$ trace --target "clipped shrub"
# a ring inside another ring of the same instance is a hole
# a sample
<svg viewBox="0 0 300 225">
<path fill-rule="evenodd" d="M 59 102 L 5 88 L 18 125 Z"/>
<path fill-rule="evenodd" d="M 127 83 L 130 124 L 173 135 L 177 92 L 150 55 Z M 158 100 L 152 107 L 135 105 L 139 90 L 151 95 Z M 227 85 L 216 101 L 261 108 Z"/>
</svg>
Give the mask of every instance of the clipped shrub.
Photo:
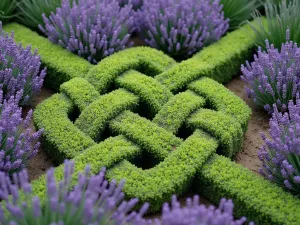
<svg viewBox="0 0 300 225">
<path fill-rule="evenodd" d="M 0 108 L 0 136 L 1 140 L 0 161 L 0 171 L 10 175 L 15 172 L 19 171 L 24 168 L 27 163 L 29 159 L 36 155 L 40 144 L 37 140 L 41 137 L 42 130 L 32 134 L 32 130 L 29 128 L 32 112 L 30 110 L 25 119 L 22 119 L 22 109 L 18 107 L 18 103 L 22 95 L 22 91 L 18 92 L 15 98 L 13 96 L 8 100 L 3 100 L 3 92 L 1 88 L 0 93 L 0 101 L 1 99 Z"/>
<path fill-rule="evenodd" d="M 213 1 L 209 0 L 196 1 L 192 0 L 178 0 L 175 4 L 173 0 L 154 0 L 152 1 L 145 1 L 141 9 L 137 14 L 138 27 L 146 43 L 152 47 L 159 49 L 173 57 L 180 59 L 189 57 L 204 47 L 220 39 L 222 35 L 226 32 L 229 26 L 229 20 L 224 18 L 224 14 L 218 0 Z"/>
<path fill-rule="evenodd" d="M 132 5 L 128 4 L 121 8 L 116 0 L 104 0 L 100 1 L 96 0 L 78 0 L 78 3 L 69 4 L 71 3 L 68 1 L 64 1 L 61 7 L 56 9 L 56 14 L 52 12 L 48 19 L 45 14 L 43 17 L 45 26 L 39 26 L 41 30 L 52 42 L 57 43 L 70 51 L 75 53 L 91 62 L 95 64 L 105 57 L 125 48 L 126 46 L 130 45 L 129 40 L 131 33 L 134 29 L 134 19 L 132 11 Z"/>
<path fill-rule="evenodd" d="M 1 0 L 0 3 L 0 21 L 5 22 L 7 21 L 14 16 L 14 11 L 16 7 L 17 1 L 18 0 Z"/>
<path fill-rule="evenodd" d="M 289 100 L 295 99 L 296 95 L 300 90 L 300 48 L 298 48 L 296 43 L 289 41 L 290 37 L 290 31 L 286 30 L 286 43 L 282 45 L 281 50 L 276 49 L 272 43 L 271 46 L 267 40 L 266 45 L 267 51 L 264 51 L 259 47 L 257 55 L 254 55 L 254 61 L 250 64 L 246 61 L 246 66 L 242 65 L 241 69 L 243 74 L 242 79 L 250 86 L 246 88 L 246 92 L 249 98 L 253 99 L 256 104 L 262 107 L 270 113 L 273 113 L 273 103 L 277 106 L 280 111 L 285 111 Z"/>
<path fill-rule="evenodd" d="M 37 54 L 37 50 L 32 54 L 30 45 L 25 50 L 21 45 L 17 45 L 14 41 L 14 33 L 12 32 L 11 36 L 5 34 L 2 30 L 2 25 L 0 21 L 0 83 L 2 86 L 3 94 L 5 99 L 9 99 L 10 97 L 15 95 L 18 91 L 23 90 L 23 95 L 18 104 L 23 105 L 29 104 L 31 99 L 33 95 L 39 92 L 42 86 L 46 73 L 45 69 L 40 72 L 41 65 L 40 58 Z"/>
<path fill-rule="evenodd" d="M 19 174 L 14 176 L 13 183 L 6 177 L 4 173 L 0 173 L 0 199 L 4 200 L 4 206 L 9 213 L 3 214 L 4 209 L 0 204 L 0 218 L 1 224 L 34 225 L 42 224 L 47 225 L 53 224 L 66 225 L 83 224 L 81 225 L 95 224 L 110 224 L 119 225 L 134 224 L 136 225 L 143 224 L 142 214 L 147 210 L 147 204 L 142 208 L 139 213 L 133 212 L 129 213 L 137 202 L 137 199 L 132 199 L 127 202 L 123 201 L 124 195 L 122 191 L 123 182 L 118 185 L 113 181 L 109 183 L 104 179 L 105 171 L 104 169 L 97 175 L 91 176 L 89 167 L 87 166 L 83 174 L 78 174 L 78 180 L 72 190 L 70 190 L 74 168 L 73 162 L 65 162 L 64 167 L 64 177 L 62 181 L 56 182 L 53 168 L 47 171 L 47 199 L 41 201 L 37 196 L 33 196 L 31 185 L 28 181 L 27 171 L 23 170 Z M 21 191 L 26 196 L 22 199 L 20 196 Z M 13 198 L 8 198 L 11 191 Z"/>
<path fill-rule="evenodd" d="M 275 48 L 280 48 L 285 41 L 285 35 L 288 28 L 290 31 L 290 40 L 296 43 L 300 44 L 300 19 L 299 15 L 300 9 L 300 1 L 296 0 L 289 1 L 283 0 L 279 5 L 275 4 L 271 1 L 267 1 L 264 5 L 265 10 L 266 14 L 266 21 L 257 11 L 252 17 L 257 21 L 257 25 L 250 25 L 254 31 L 255 35 L 256 46 L 264 46 L 265 39 L 271 41 L 269 42 L 274 44 Z"/>
<path fill-rule="evenodd" d="M 177 197 L 173 195 L 171 205 L 165 203 L 163 207 L 161 221 L 157 220 L 156 221 L 155 225 L 202 225 L 243 225 L 246 221 L 245 217 L 235 220 L 233 216 L 233 208 L 234 206 L 232 200 L 221 199 L 220 204 L 218 208 L 212 207 L 214 206 L 206 207 L 205 205 L 199 204 L 199 197 L 194 195 L 193 199 L 186 199 L 186 207 L 181 208 L 179 203 L 176 198 Z M 249 225 L 254 225 L 254 223 L 250 222 Z"/>
<path fill-rule="evenodd" d="M 228 29 L 232 30 L 237 28 L 244 22 L 251 18 L 253 13 L 255 9 L 259 7 L 260 5 L 259 1 L 255 0 L 250 0 L 252 1 L 246 0 L 221 0 L 220 2 L 223 6 L 224 17 L 230 19 L 229 24 L 230 24 L 230 28 Z"/>
<path fill-rule="evenodd" d="M 272 139 L 267 139 L 265 135 L 262 135 L 265 145 L 260 148 L 259 157 L 262 162 L 262 166 L 260 170 L 261 174 L 265 176 L 268 179 L 280 186 L 288 190 L 292 193 L 299 196 L 300 192 L 300 127 L 300 101 L 299 94 L 298 92 L 296 104 L 292 101 L 289 102 L 288 107 L 289 113 L 279 113 L 275 105 L 273 115 L 270 121 L 270 135 Z"/>
</svg>

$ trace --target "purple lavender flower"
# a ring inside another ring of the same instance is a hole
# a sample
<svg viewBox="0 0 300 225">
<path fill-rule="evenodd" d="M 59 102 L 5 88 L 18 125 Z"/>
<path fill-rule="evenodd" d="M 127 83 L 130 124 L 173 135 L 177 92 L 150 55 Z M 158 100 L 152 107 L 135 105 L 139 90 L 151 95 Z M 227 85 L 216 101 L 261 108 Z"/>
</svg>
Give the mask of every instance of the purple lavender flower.
<svg viewBox="0 0 300 225">
<path fill-rule="evenodd" d="M 70 0 L 65 0 L 60 8 L 57 7 L 56 14 L 52 13 L 48 19 L 44 14 L 45 29 L 41 25 L 39 27 L 51 41 L 58 44 L 72 52 L 73 52 L 95 64 L 105 57 L 125 48 L 126 46 L 131 45 L 129 39 L 134 29 L 134 19 L 132 9 L 132 5 L 128 4 L 121 8 L 116 0 L 78 0 L 77 4 L 75 0 L 71 6 Z"/>
<path fill-rule="evenodd" d="M 76 224 L 89 225 L 111 224 L 112 225 L 127 225 L 131 224 L 138 225 L 142 225 L 146 223 L 142 217 L 147 209 L 147 204 L 143 206 L 139 212 L 130 212 L 137 202 L 137 199 L 132 199 L 128 201 L 123 200 L 124 196 L 122 189 L 124 182 L 122 182 L 117 186 L 115 181 L 108 183 L 104 178 L 105 170 L 102 170 L 98 175 L 90 176 L 90 168 L 87 166 L 84 174 L 79 174 L 77 184 L 70 190 L 71 184 L 73 180 L 74 163 L 66 161 L 64 165 L 64 179 L 58 183 L 56 182 L 53 168 L 48 171 L 46 176 L 47 186 L 47 196 L 43 204 L 38 197 L 33 196 L 31 186 L 28 181 L 27 171 L 23 170 L 18 174 L 14 174 L 12 182 L 4 173 L 0 173 L 0 199 L 3 199 L 5 203 L 0 205 L 0 220 L 1 224 L 29 225 L 72 225 Z M 25 196 L 22 201 L 19 189 L 20 187 Z M 4 214 L 3 205 L 5 206 L 8 213 Z M 8 198 L 10 193 L 13 198 Z M 42 203 L 44 207 L 41 207 Z"/>
<path fill-rule="evenodd" d="M 21 99 L 19 104 L 24 105 L 29 104 L 33 95 L 39 92 L 42 86 L 46 73 L 45 69 L 40 72 L 41 63 L 40 58 L 35 50 L 34 54 L 31 53 L 31 47 L 29 46 L 24 50 L 21 45 L 17 45 L 14 41 L 14 35 L 13 31 L 10 37 L 2 31 L 2 24 L 0 21 L 0 84 L 2 88 L 5 100 L 10 98 L 10 97 L 15 95 L 18 91 L 23 90 L 23 95 Z"/>
<path fill-rule="evenodd" d="M 245 217 L 235 220 L 233 216 L 233 202 L 230 200 L 222 199 L 218 208 L 212 207 L 207 207 L 204 205 L 199 204 L 199 196 L 194 196 L 194 198 L 186 201 L 187 206 L 183 208 L 180 207 L 180 203 L 177 201 L 176 196 L 173 196 L 171 206 L 171 208 L 168 203 L 164 203 L 161 221 L 156 219 L 155 225 L 243 225 L 246 221 Z M 250 222 L 249 225 L 254 225 L 254 223 Z"/>
<path fill-rule="evenodd" d="M 29 128 L 29 124 L 31 119 L 32 111 L 30 111 L 25 119 L 22 119 L 22 109 L 18 107 L 18 103 L 22 96 L 22 91 L 16 93 L 16 97 L 12 96 L 9 100 L 3 100 L 3 92 L 0 88 L 0 111 L 1 115 L 0 124 L 0 137 L 1 141 L 0 154 L 0 171 L 1 171 L 10 175 L 24 168 L 29 159 L 36 155 L 40 144 L 37 140 L 41 137 L 42 130 L 35 133 Z"/>
<path fill-rule="evenodd" d="M 153 0 L 149 1 L 145 1 L 138 14 L 138 25 L 140 32 L 144 37 L 146 43 L 152 47 L 159 49 L 172 56 L 172 57 L 181 59 L 189 57 L 204 47 L 220 39 L 229 27 L 229 20 L 224 18 L 224 13 L 221 11 L 223 6 L 219 4 L 219 0 L 175 0 Z"/>
<path fill-rule="evenodd" d="M 267 139 L 265 135 L 261 134 L 265 144 L 259 151 L 259 158 L 262 162 L 262 166 L 260 169 L 261 174 L 278 185 L 288 190 L 294 194 L 299 196 L 300 192 L 300 94 L 298 93 L 296 97 L 296 104 L 291 100 L 288 104 L 288 112 L 284 113 L 280 113 L 274 103 L 274 112 L 272 117 L 270 120 L 270 131 L 271 140 Z"/>
<path fill-rule="evenodd" d="M 262 51 L 260 47 L 259 47 L 257 55 L 254 55 L 254 61 L 250 65 L 248 61 L 246 62 L 246 66 L 242 65 L 241 70 L 243 74 L 242 79 L 250 86 L 246 87 L 246 94 L 258 105 L 262 107 L 270 113 L 273 113 L 273 103 L 277 106 L 280 111 L 284 112 L 289 101 L 295 99 L 296 95 L 300 90 L 300 48 L 298 48 L 297 43 L 289 42 L 290 34 L 288 29 L 286 32 L 286 43 L 282 45 L 280 52 L 279 50 L 274 48 L 273 43 L 271 46 L 267 40 L 266 45 L 267 51 Z"/>
</svg>

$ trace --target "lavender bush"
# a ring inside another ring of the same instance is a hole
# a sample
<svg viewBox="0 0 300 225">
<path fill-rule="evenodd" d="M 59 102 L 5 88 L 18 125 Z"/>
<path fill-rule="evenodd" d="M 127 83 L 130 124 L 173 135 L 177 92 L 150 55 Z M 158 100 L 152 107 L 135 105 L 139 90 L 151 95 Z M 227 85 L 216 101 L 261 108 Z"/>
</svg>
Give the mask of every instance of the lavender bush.
<svg viewBox="0 0 300 225">
<path fill-rule="evenodd" d="M 57 8 L 56 14 L 52 13 L 48 19 L 44 14 L 43 17 L 46 27 L 39 26 L 42 32 L 53 42 L 58 44 L 72 52 L 73 52 L 95 64 L 105 57 L 125 48 L 126 46 L 130 45 L 129 40 L 131 34 L 134 29 L 134 19 L 132 11 L 132 5 L 128 4 L 121 8 L 116 0 L 78 0 L 78 4 L 74 1 L 72 6 L 68 0 L 63 2 L 61 8 Z"/>
<path fill-rule="evenodd" d="M 37 141 L 43 131 L 39 131 L 35 133 L 29 128 L 29 124 L 31 119 L 32 111 L 29 111 L 26 118 L 22 120 L 22 111 L 20 107 L 18 107 L 18 103 L 22 95 L 22 91 L 18 92 L 15 98 L 13 96 L 8 100 L 3 100 L 3 92 L 0 88 L 0 137 L 1 141 L 0 154 L 0 171 L 10 175 L 15 172 L 19 171 L 24 168 L 29 159 L 35 155 L 36 155 L 40 143 Z"/>
<path fill-rule="evenodd" d="M 1 224 L 27 225 L 84 225 L 99 225 L 103 224 L 116 225 L 124 225 L 129 224 L 142 225 L 146 222 L 142 218 L 143 213 L 148 209 L 146 204 L 138 213 L 134 212 L 129 213 L 137 202 L 137 199 L 132 199 L 127 202 L 123 200 L 124 195 L 122 192 L 123 182 L 118 185 L 113 181 L 109 184 L 104 179 L 104 169 L 98 175 L 90 176 L 89 167 L 86 167 L 85 174 L 79 174 L 77 183 L 71 191 L 70 188 L 74 167 L 73 162 L 65 162 L 64 179 L 57 184 L 54 175 L 54 168 L 50 169 L 47 173 L 47 197 L 44 203 L 44 207 L 41 207 L 41 200 L 32 194 L 31 186 L 28 182 L 28 176 L 25 169 L 17 175 L 13 176 L 13 183 L 2 173 L 0 173 L 0 199 L 3 199 L 8 213 L 4 215 L 4 210 L 2 205 L 0 205 L 0 220 Z M 18 188 L 21 188 L 26 197 L 21 200 Z M 9 193 L 12 193 L 12 198 L 9 198 Z"/>
<path fill-rule="evenodd" d="M 195 196 L 193 200 L 187 199 L 187 207 L 181 208 L 175 196 L 173 196 L 171 209 L 167 203 L 163 206 L 162 219 L 153 221 L 144 219 L 143 216 L 146 212 L 148 207 L 147 203 L 143 205 L 139 212 L 131 211 L 137 202 L 137 199 L 132 199 L 127 202 L 123 200 L 124 196 L 122 192 L 124 180 L 117 186 L 114 180 L 109 184 L 104 178 L 105 168 L 98 175 L 90 176 L 90 168 L 87 166 L 84 174 L 79 174 L 77 183 L 71 188 L 74 178 L 73 173 L 74 169 L 74 165 L 73 161 L 66 161 L 64 165 L 64 179 L 58 183 L 56 182 L 53 168 L 47 172 L 47 196 L 45 202 L 42 203 L 40 199 L 32 194 L 31 186 L 28 182 L 28 177 L 26 169 L 17 174 L 13 175 L 13 183 L 4 173 L 0 173 L 0 199 L 3 199 L 5 203 L 0 206 L 0 221 L 2 224 L 25 225 L 55 225 L 99 225 L 103 224 L 118 225 L 198 225 L 243 225 L 246 221 L 245 217 L 234 221 L 233 214 L 233 204 L 231 200 L 222 199 L 219 208 L 207 207 L 203 205 L 199 205 L 199 197 Z M 7 208 L 8 213 L 4 214 L 4 210 L 3 206 Z M 19 187 L 24 194 L 20 195 Z M 12 197 L 8 198 L 11 192 Z"/>
<path fill-rule="evenodd" d="M 199 204 L 199 198 L 200 197 L 196 196 L 192 199 L 187 199 L 187 206 L 183 208 L 180 207 L 180 203 L 177 201 L 176 196 L 173 196 L 171 206 L 171 208 L 168 203 L 164 204 L 163 208 L 161 221 L 156 219 L 155 225 L 242 225 L 246 223 L 246 218 L 242 217 L 241 219 L 235 220 L 233 216 L 233 202 L 230 200 L 222 199 L 218 208 L 212 207 L 207 207 L 204 205 Z M 249 225 L 254 225 L 254 223 L 250 222 Z"/>
<path fill-rule="evenodd" d="M 18 104 L 23 105 L 29 104 L 31 99 L 33 95 L 39 92 L 42 86 L 46 73 L 45 69 L 40 72 L 41 65 L 40 58 L 37 54 L 36 50 L 33 55 L 31 52 L 31 47 L 29 46 L 24 50 L 21 45 L 17 45 L 14 41 L 14 36 L 13 32 L 10 37 L 2 31 L 2 24 L 0 21 L 0 85 L 2 86 L 3 94 L 5 99 L 9 99 L 10 97 L 15 95 L 18 91 L 23 90 L 23 95 Z"/>
<path fill-rule="evenodd" d="M 257 55 L 254 55 L 254 62 L 250 64 L 246 61 L 246 66 L 242 65 L 241 70 L 243 74 L 242 79 L 249 85 L 246 89 L 246 92 L 249 98 L 253 99 L 256 104 L 262 107 L 270 113 L 273 111 L 272 105 L 275 104 L 280 111 L 285 111 L 288 101 L 295 99 L 296 95 L 300 90 L 300 48 L 298 48 L 297 44 L 289 40 L 289 29 L 286 32 L 286 43 L 282 45 L 281 50 L 275 49 L 273 43 L 271 46 L 267 40 L 266 45 L 267 51 L 262 51 L 260 47 L 259 47 Z"/>
<path fill-rule="evenodd" d="M 262 135 L 265 145 L 260 148 L 259 157 L 262 162 L 262 167 L 260 170 L 261 174 L 278 185 L 288 190 L 295 195 L 300 196 L 300 98 L 298 92 L 297 96 L 296 105 L 293 101 L 289 101 L 288 108 L 289 113 L 280 114 L 274 104 L 274 112 L 270 122 L 270 131 L 271 140 L 267 139 L 265 135 Z"/>
<path fill-rule="evenodd" d="M 150 1 L 145 1 L 141 9 L 137 14 L 138 27 L 140 32 L 144 38 L 145 42 L 152 47 L 159 49 L 172 56 L 172 57 L 180 59 L 189 57 L 204 47 L 220 39 L 222 35 L 226 32 L 229 26 L 229 20 L 224 18 L 224 14 L 222 11 L 222 5 L 219 4 L 219 0 L 175 0 L 152 0 Z"/>
</svg>

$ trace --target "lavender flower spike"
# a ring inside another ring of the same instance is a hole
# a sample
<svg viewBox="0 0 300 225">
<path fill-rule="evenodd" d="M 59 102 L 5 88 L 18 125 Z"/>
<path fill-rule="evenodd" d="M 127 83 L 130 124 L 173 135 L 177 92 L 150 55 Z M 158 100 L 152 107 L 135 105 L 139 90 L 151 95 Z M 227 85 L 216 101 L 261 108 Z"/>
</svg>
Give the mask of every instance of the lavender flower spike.
<svg viewBox="0 0 300 225">
<path fill-rule="evenodd" d="M 30 111 L 25 119 L 22 119 L 22 109 L 17 105 L 20 100 L 23 92 L 21 91 L 17 93 L 15 99 L 13 96 L 8 100 L 3 100 L 3 92 L 0 88 L 0 112 L 1 116 L 0 123 L 0 137 L 1 141 L 0 156 L 0 171 L 10 175 L 15 172 L 17 172 L 24 168 L 27 163 L 29 159 L 36 155 L 40 144 L 41 143 L 37 142 L 43 131 L 41 130 L 35 133 L 29 128 L 29 124 L 31 119 L 32 111 Z"/>
<path fill-rule="evenodd" d="M 296 104 L 291 100 L 288 104 L 288 114 L 287 112 L 283 114 L 278 111 L 274 103 L 274 112 L 270 122 L 270 131 L 271 140 L 267 139 L 265 135 L 262 135 L 265 145 L 260 148 L 259 157 L 262 162 L 262 168 L 260 168 L 261 174 L 278 185 L 288 190 L 295 195 L 300 196 L 300 125 L 300 96 L 299 92 L 296 96 Z"/>
<path fill-rule="evenodd" d="M 222 10 L 223 6 L 219 4 L 219 0 L 168 0 L 153 0 L 144 2 L 138 14 L 138 25 L 140 33 L 144 36 L 145 42 L 152 47 L 159 49 L 177 59 L 183 59 L 189 57 L 206 46 L 220 39 L 222 35 L 226 32 L 229 26 L 229 20 L 224 18 L 224 14 Z"/>
<path fill-rule="evenodd" d="M 37 54 L 36 50 L 33 55 L 31 52 L 31 47 L 29 46 L 24 50 L 21 45 L 17 45 L 14 41 L 14 35 L 13 31 L 10 37 L 2 31 L 2 24 L 0 21 L 0 83 L 2 86 L 3 94 L 5 99 L 10 99 L 10 97 L 15 95 L 19 91 L 23 90 L 23 95 L 21 99 L 19 104 L 24 105 L 29 104 L 31 99 L 33 95 L 38 93 L 41 88 L 46 74 L 46 70 L 43 70 L 40 72 L 41 65 L 40 58 Z"/>
<path fill-rule="evenodd" d="M 249 85 L 246 88 L 246 92 L 249 98 L 251 98 L 258 106 L 262 107 L 270 113 L 273 113 L 273 104 L 275 104 L 280 111 L 284 112 L 289 101 L 295 99 L 296 95 L 300 90 L 300 49 L 295 42 L 289 41 L 290 35 L 290 31 L 286 30 L 286 43 L 282 45 L 281 50 L 275 49 L 272 43 L 271 46 L 267 40 L 266 45 L 267 52 L 263 51 L 259 47 L 257 55 L 254 55 L 254 61 L 250 64 L 246 61 L 246 66 L 242 65 L 241 70 L 243 74 L 242 79 Z"/>
<path fill-rule="evenodd" d="M 95 64 L 105 57 L 123 49 L 127 46 L 132 45 L 129 41 L 131 34 L 135 28 L 132 4 L 128 4 L 121 8 L 117 0 L 78 0 L 78 4 L 74 0 L 72 6 L 69 0 L 64 0 L 61 7 L 56 9 L 56 14 L 52 13 L 48 19 L 44 14 L 43 16 L 45 27 L 39 26 L 42 32 L 47 36 L 49 40 L 62 46 L 70 51 L 75 53 L 91 62 Z"/>
<path fill-rule="evenodd" d="M 245 217 L 235 220 L 233 216 L 233 202 L 230 200 L 222 199 L 218 208 L 212 207 L 207 207 L 204 205 L 199 204 L 199 196 L 196 196 L 192 199 L 187 199 L 187 206 L 183 208 L 180 207 L 180 203 L 177 201 L 176 196 L 173 196 L 171 206 L 167 203 L 164 204 L 163 209 L 162 220 L 155 220 L 155 225 L 243 225 L 246 221 Z M 249 225 L 254 225 L 254 223 L 250 222 Z"/>
<path fill-rule="evenodd" d="M 53 168 L 48 171 L 46 176 L 47 186 L 47 196 L 42 208 L 42 200 L 32 194 L 31 185 L 28 181 L 27 171 L 23 170 L 18 174 L 14 174 L 12 183 L 4 173 L 0 173 L 0 199 L 3 199 L 5 203 L 0 205 L 0 224 L 33 225 L 73 225 L 77 224 L 84 225 L 99 225 L 103 224 L 120 225 L 143 225 L 146 221 L 142 218 L 147 208 L 147 204 L 138 212 L 130 212 L 137 202 L 137 199 L 132 199 L 128 201 L 123 200 L 124 196 L 122 189 L 124 182 L 122 182 L 117 186 L 114 180 L 109 184 L 104 178 L 105 168 L 97 175 L 91 176 L 89 167 L 87 165 L 84 174 L 78 174 L 78 180 L 75 186 L 71 189 L 71 183 L 73 179 L 74 163 L 65 161 L 64 178 L 61 182 L 56 182 Z M 21 200 L 19 187 L 25 195 Z M 3 204 L 8 212 L 4 214 Z M 11 192 L 12 198 L 8 198 Z"/>
</svg>

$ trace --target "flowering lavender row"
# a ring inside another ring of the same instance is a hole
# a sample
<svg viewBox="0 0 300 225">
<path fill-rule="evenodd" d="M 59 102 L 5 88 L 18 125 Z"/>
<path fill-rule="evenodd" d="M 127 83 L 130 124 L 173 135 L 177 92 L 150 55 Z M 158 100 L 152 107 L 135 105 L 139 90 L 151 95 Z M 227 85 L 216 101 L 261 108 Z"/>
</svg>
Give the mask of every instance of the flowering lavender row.
<svg viewBox="0 0 300 225">
<path fill-rule="evenodd" d="M 286 42 L 284 45 L 283 43 L 280 51 L 266 41 L 267 52 L 263 51 L 259 47 L 257 55 L 254 55 L 254 61 L 250 64 L 246 61 L 246 66 L 242 65 L 241 70 L 243 74 L 242 79 L 250 86 L 246 88 L 246 92 L 249 98 L 253 99 L 256 104 L 262 107 L 270 113 L 273 111 L 272 105 L 275 103 L 279 110 L 285 111 L 289 100 L 295 99 L 296 95 L 300 90 L 300 48 L 298 48 L 297 43 L 289 42 L 290 34 L 288 29 L 286 32 Z"/>
<path fill-rule="evenodd" d="M 102 170 L 98 175 L 90 176 L 89 167 L 86 167 L 85 174 L 79 174 L 77 183 L 71 191 L 70 190 L 74 168 L 73 162 L 65 162 L 64 179 L 57 184 L 54 175 L 54 168 L 50 169 L 47 173 L 47 197 L 43 209 L 41 206 L 41 200 L 32 194 L 31 186 L 28 182 L 28 176 L 25 170 L 18 174 L 13 176 L 14 183 L 11 183 L 10 179 L 0 172 L 0 198 L 6 202 L 5 206 L 9 213 L 4 216 L 2 205 L 0 205 L 0 220 L 1 224 L 32 225 L 74 225 L 78 224 L 83 225 L 98 225 L 102 224 L 121 225 L 130 224 L 139 225 L 143 225 L 145 221 L 142 218 L 143 213 L 147 210 L 147 204 L 142 208 L 139 213 L 135 212 L 129 213 L 137 202 L 137 199 L 132 199 L 127 202 L 123 200 L 124 196 L 122 192 L 123 182 L 117 186 L 115 182 L 108 183 L 104 178 L 105 170 Z M 20 187 L 25 194 L 25 198 L 21 201 L 18 189 Z M 12 199 L 9 198 L 9 193 L 12 193 Z"/>
<path fill-rule="evenodd" d="M 262 146 L 259 152 L 259 157 L 263 164 L 262 168 L 260 170 L 262 175 L 296 195 L 300 196 L 300 95 L 298 92 L 295 105 L 293 101 L 288 102 L 288 109 L 289 113 L 279 113 L 275 104 L 274 107 L 274 112 L 271 120 L 270 121 L 270 130 L 269 130 L 272 140 L 267 139 L 265 135 L 262 135 L 263 139 L 265 142 L 265 146 Z"/>
<path fill-rule="evenodd" d="M 166 202 L 163 207 L 163 208 L 161 221 L 156 219 L 155 225 L 243 225 L 247 221 L 245 217 L 240 218 L 242 219 L 235 220 L 233 216 L 233 208 L 234 206 L 231 200 L 222 199 L 218 208 L 212 207 L 214 206 L 207 207 L 204 205 L 199 204 L 199 197 L 195 195 L 193 199 L 187 199 L 186 204 L 187 206 L 182 208 L 176 198 L 176 196 L 172 197 L 171 207 Z M 250 222 L 249 225 L 254 225 L 254 223 Z"/>
<path fill-rule="evenodd" d="M 33 134 L 31 129 L 29 129 L 29 124 L 31 119 L 32 111 L 29 111 L 26 118 L 22 120 L 22 111 L 18 104 L 22 96 L 22 91 L 18 92 L 15 98 L 13 96 L 8 100 L 3 100 L 3 92 L 0 88 L 0 111 L 1 115 L 0 124 L 0 138 L 1 142 L 0 153 L 0 171 L 10 174 L 19 171 L 24 168 L 28 160 L 36 154 L 38 150 L 40 143 L 37 141 L 41 135 L 42 131 L 39 131 Z"/>
<path fill-rule="evenodd" d="M 149 1 L 145 1 L 141 9 L 137 14 L 138 27 L 146 42 L 150 46 L 161 50 L 175 58 L 186 58 L 192 55 L 204 47 L 220 39 L 222 35 L 226 32 L 229 26 L 229 20 L 224 18 L 224 14 L 222 11 L 222 5 L 219 4 L 219 0 L 178 0 L 174 2 L 174 0 L 153 0 Z"/>
<path fill-rule="evenodd" d="M 162 219 L 153 221 L 144 219 L 143 216 L 146 212 L 149 206 L 146 202 L 138 212 L 132 210 L 137 203 L 137 199 L 132 199 L 128 201 L 123 201 L 124 195 L 122 191 L 124 183 L 123 181 L 118 185 L 113 181 L 109 183 L 104 179 L 105 168 L 98 175 L 90 176 L 90 167 L 86 167 L 84 174 L 79 174 L 77 182 L 71 191 L 70 185 L 73 181 L 74 163 L 71 161 L 66 161 L 64 165 L 64 179 L 58 183 L 56 182 L 53 168 L 47 172 L 47 195 L 43 209 L 41 206 L 41 200 L 32 194 L 31 186 L 28 182 L 28 176 L 26 170 L 13 175 L 13 183 L 4 173 L 0 173 L 0 199 L 4 200 L 4 204 L 0 205 L 0 220 L 1 224 L 25 225 L 51 225 L 99 225 L 103 224 L 118 225 L 198 225 L 241 225 L 245 223 L 247 219 L 243 218 L 235 221 L 232 215 L 233 211 L 233 204 L 231 200 L 227 201 L 223 199 L 218 209 L 211 207 L 207 208 L 199 203 L 199 197 L 195 196 L 193 200 L 187 199 L 187 207 L 181 208 L 175 196 L 173 196 L 171 209 L 167 203 L 163 207 Z M 20 197 L 19 187 L 25 195 L 24 199 Z M 4 206 L 9 213 L 4 214 Z M 8 198 L 10 193 L 13 198 Z"/>
<path fill-rule="evenodd" d="M 129 40 L 131 34 L 134 29 L 134 21 L 132 9 L 132 5 L 128 4 L 121 8 L 116 0 L 78 0 L 77 4 L 75 0 L 71 6 L 69 1 L 63 1 L 62 6 L 56 10 L 56 14 L 52 13 L 48 19 L 44 14 L 43 18 L 45 23 L 45 27 L 39 26 L 42 32 L 53 42 L 58 44 L 72 52 L 73 52 L 95 64 L 103 58 L 125 48 L 126 46 L 130 45 Z"/>
<path fill-rule="evenodd" d="M 13 32 L 10 37 L 2 31 L 2 24 L 0 21 L 0 81 L 5 99 L 9 99 L 10 97 L 14 95 L 21 90 L 23 91 L 23 95 L 21 99 L 19 104 L 24 105 L 29 103 L 33 95 L 39 92 L 42 86 L 46 73 L 45 69 L 40 72 L 41 65 L 40 58 L 37 54 L 37 50 L 32 55 L 30 45 L 24 50 L 21 45 L 17 45 L 14 41 L 14 36 Z"/>
</svg>

